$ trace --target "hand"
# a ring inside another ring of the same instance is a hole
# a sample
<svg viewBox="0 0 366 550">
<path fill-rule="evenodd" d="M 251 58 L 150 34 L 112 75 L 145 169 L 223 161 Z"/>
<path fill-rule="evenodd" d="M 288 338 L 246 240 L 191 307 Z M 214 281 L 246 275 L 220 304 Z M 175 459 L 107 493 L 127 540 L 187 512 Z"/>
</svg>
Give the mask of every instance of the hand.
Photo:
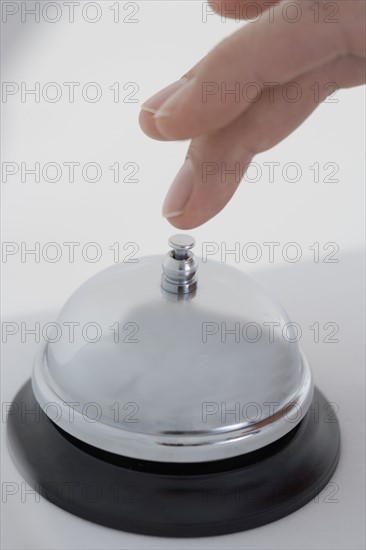
<svg viewBox="0 0 366 550">
<path fill-rule="evenodd" d="M 330 2 L 303 0 L 291 1 L 255 0 L 262 14 L 258 21 L 244 26 L 223 41 L 182 78 L 161 91 L 144 103 L 140 116 L 140 124 L 146 135 L 159 140 L 179 140 L 191 138 L 187 156 L 168 193 L 163 206 L 163 214 L 176 228 L 189 229 L 202 224 L 218 213 L 232 197 L 254 155 L 273 147 L 298 127 L 327 95 L 336 88 L 347 88 L 365 83 L 365 32 L 366 4 L 364 0 L 339 0 Z M 253 0 L 210 1 L 211 7 L 225 15 L 236 10 L 242 17 Z M 314 82 L 319 93 L 315 93 Z"/>
</svg>

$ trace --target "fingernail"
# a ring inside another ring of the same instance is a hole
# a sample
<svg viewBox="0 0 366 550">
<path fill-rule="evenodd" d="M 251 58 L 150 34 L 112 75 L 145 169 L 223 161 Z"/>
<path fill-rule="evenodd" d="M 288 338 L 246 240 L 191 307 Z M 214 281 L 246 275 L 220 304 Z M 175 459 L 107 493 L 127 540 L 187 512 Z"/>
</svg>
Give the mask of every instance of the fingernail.
<svg viewBox="0 0 366 550">
<path fill-rule="evenodd" d="M 141 108 L 141 110 L 154 114 L 156 114 L 157 110 L 146 106 L 147 105 L 142 105 Z"/>
<path fill-rule="evenodd" d="M 168 219 L 170 218 L 174 218 L 179 216 L 183 214 L 184 210 L 176 210 L 178 211 L 173 211 L 163 214 L 164 217 Z"/>
<path fill-rule="evenodd" d="M 173 94 L 181 87 L 185 85 L 188 78 L 184 77 L 183 78 L 171 84 L 160 91 L 147 100 L 141 107 L 142 110 L 156 114 L 161 105 Z"/>
<path fill-rule="evenodd" d="M 193 190 L 194 184 L 194 171 L 192 163 L 190 159 L 187 159 L 176 176 L 166 196 L 163 206 L 163 216 L 166 218 L 171 218 L 176 217 L 182 214 L 185 206 Z"/>
<path fill-rule="evenodd" d="M 184 85 L 180 86 L 174 93 L 169 95 L 164 102 L 159 107 L 156 114 L 155 113 L 154 118 L 161 118 L 170 116 L 170 115 L 184 104 L 188 100 L 192 90 L 195 84 L 195 78 L 191 78 L 190 80 L 186 79 Z"/>
</svg>

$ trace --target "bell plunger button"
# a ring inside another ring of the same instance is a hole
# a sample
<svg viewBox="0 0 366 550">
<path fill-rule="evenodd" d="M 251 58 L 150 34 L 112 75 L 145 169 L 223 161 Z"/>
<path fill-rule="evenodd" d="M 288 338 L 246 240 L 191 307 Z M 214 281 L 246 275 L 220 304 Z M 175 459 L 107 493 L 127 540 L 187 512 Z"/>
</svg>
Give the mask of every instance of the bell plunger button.
<svg viewBox="0 0 366 550">
<path fill-rule="evenodd" d="M 184 234 L 175 234 L 169 239 L 168 243 L 170 247 L 174 250 L 174 257 L 179 260 L 186 260 L 189 256 L 188 251 L 192 249 L 195 245 L 195 240 L 192 236 Z"/>
<path fill-rule="evenodd" d="M 196 273 L 198 266 L 195 256 L 191 251 L 195 244 L 195 239 L 189 235 L 183 234 L 176 234 L 169 239 L 168 243 L 171 249 L 165 257 L 162 264 L 163 270 L 161 281 L 161 285 L 164 290 L 170 293 L 182 295 L 183 294 L 190 294 L 195 292 L 197 288 L 197 278 Z"/>
</svg>

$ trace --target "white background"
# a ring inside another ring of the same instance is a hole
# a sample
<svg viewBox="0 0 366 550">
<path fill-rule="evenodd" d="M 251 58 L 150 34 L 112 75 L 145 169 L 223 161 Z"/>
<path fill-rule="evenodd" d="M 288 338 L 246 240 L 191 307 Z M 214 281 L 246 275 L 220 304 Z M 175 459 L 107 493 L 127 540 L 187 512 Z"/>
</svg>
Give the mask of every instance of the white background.
<svg viewBox="0 0 366 550">
<path fill-rule="evenodd" d="M 27 167 L 55 162 L 98 163 L 104 172 L 99 182 L 85 182 L 78 167 L 74 183 L 69 182 L 66 167 L 59 182 L 36 181 L 29 174 L 22 183 L 20 172 L 2 183 L 2 241 L 20 248 L 40 246 L 40 262 L 30 255 L 22 259 L 20 252 L 2 259 L 2 319 L 10 322 L 51 320 L 74 289 L 88 277 L 115 261 L 111 245 L 120 242 L 121 261 L 131 249 L 122 246 L 135 242 L 141 255 L 166 252 L 168 237 L 176 231 L 161 216 L 161 204 L 170 183 L 184 159 L 187 143 L 163 143 L 151 141 L 140 131 L 137 121 L 141 103 L 156 91 L 180 77 L 221 39 L 238 28 L 238 23 L 211 16 L 203 23 L 201 1 L 138 1 L 137 23 L 122 22 L 133 9 L 120 4 L 120 23 L 113 23 L 112 1 L 99 2 L 102 18 L 92 25 L 83 19 L 80 8 L 75 10 L 75 23 L 69 23 L 69 13 L 61 1 L 62 18 L 58 23 L 32 23 L 32 16 L 21 24 L 19 14 L 3 27 L 2 80 L 31 88 L 39 81 L 41 96 L 39 104 L 29 95 L 23 103 L 19 92 L 2 103 L 2 162 L 26 163 Z M 205 242 L 216 242 L 220 250 L 238 245 L 242 252 L 247 242 L 256 242 L 263 256 L 255 263 L 242 254 L 238 267 L 257 276 L 282 302 L 292 318 L 305 326 L 302 344 L 311 361 L 316 381 L 331 401 L 338 403 L 343 437 L 343 456 L 335 478 L 340 487 L 338 503 L 311 503 L 290 517 L 249 533 L 196 541 L 166 541 L 115 532 L 75 518 L 46 502 L 23 504 L 19 495 L 3 505 L 3 546 L 7 548 L 160 548 L 164 547 L 239 548 L 362 548 L 364 544 L 363 472 L 364 450 L 361 440 L 364 426 L 363 281 L 364 215 L 364 87 L 336 92 L 335 101 L 323 104 L 290 138 L 254 159 L 263 172 L 258 182 L 243 181 L 232 202 L 214 219 L 191 232 L 197 240 L 197 254 Z M 19 334 L 3 346 L 3 400 L 10 400 L 21 383 L 30 375 L 35 342 L 21 345 Z M 339 325 L 339 344 L 315 343 L 309 325 L 333 321 Z M 138 182 L 113 183 L 111 164 L 138 163 Z M 80 91 L 88 82 L 98 82 L 103 96 L 96 104 L 85 101 Z M 57 82 L 62 88 L 61 100 L 53 104 L 42 99 L 42 89 L 49 82 Z M 97 242 L 103 254 L 98 262 L 90 262 L 80 253 L 85 243 Z M 302 258 L 296 264 L 285 260 L 282 254 L 289 242 L 296 242 Z M 4 480 L 21 480 L 4 451 L 3 474 Z M 63 253 L 58 262 L 46 261 L 47 243 L 56 242 Z M 296 163 L 301 169 L 300 181 L 291 182 L 292 170 L 283 176 L 282 170 L 287 163 Z M 332 171 L 323 169 L 327 162 L 338 164 L 337 182 L 324 182 L 324 177 Z M 137 104 L 122 101 L 133 88 L 123 89 L 125 83 L 135 83 Z M 279 162 L 274 183 L 270 181 L 265 162 Z M 79 82 L 73 103 L 69 103 L 66 82 Z M 273 263 L 269 263 L 266 242 L 279 242 Z M 65 242 L 77 242 L 75 261 L 71 264 Z M 119 81 L 122 100 L 115 104 L 110 86 Z M 311 167 L 317 162 L 320 167 L 320 182 L 315 182 Z M 335 245 L 337 263 L 323 263 Z M 320 243 L 319 262 L 314 256 L 313 243 Z M 235 263 L 234 256 L 227 256 L 228 263 Z M 336 244 L 324 251 L 326 243 Z M 14 528 L 21 521 L 24 529 Z"/>
</svg>

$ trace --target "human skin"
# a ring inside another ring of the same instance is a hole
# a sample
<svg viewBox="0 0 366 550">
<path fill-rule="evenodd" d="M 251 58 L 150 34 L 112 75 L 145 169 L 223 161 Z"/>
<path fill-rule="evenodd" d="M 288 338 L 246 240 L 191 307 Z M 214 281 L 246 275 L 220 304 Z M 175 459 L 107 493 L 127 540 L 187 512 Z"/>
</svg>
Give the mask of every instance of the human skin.
<svg viewBox="0 0 366 550">
<path fill-rule="evenodd" d="M 140 115 L 140 126 L 147 135 L 156 140 L 191 140 L 185 161 L 169 189 L 163 207 L 163 214 L 172 225 L 180 229 L 189 229 L 201 225 L 217 214 L 233 196 L 253 156 L 274 146 L 294 131 L 335 88 L 348 88 L 365 83 L 365 34 L 366 0 L 311 1 L 307 0 L 254 0 L 263 15 L 255 22 L 244 26 L 220 43 L 179 80 L 160 91 L 143 104 Z M 254 4 L 253 0 L 211 1 L 209 5 L 222 16 L 229 17 L 231 12 L 236 11 L 234 17 L 246 15 L 246 8 Z M 226 91 L 240 89 L 240 96 Z M 297 98 L 293 95 L 297 88 L 301 92 Z M 301 9 L 296 16 L 296 5 Z M 314 93 L 314 82 L 319 93 Z M 255 84 L 249 92 L 250 83 Z"/>
</svg>

